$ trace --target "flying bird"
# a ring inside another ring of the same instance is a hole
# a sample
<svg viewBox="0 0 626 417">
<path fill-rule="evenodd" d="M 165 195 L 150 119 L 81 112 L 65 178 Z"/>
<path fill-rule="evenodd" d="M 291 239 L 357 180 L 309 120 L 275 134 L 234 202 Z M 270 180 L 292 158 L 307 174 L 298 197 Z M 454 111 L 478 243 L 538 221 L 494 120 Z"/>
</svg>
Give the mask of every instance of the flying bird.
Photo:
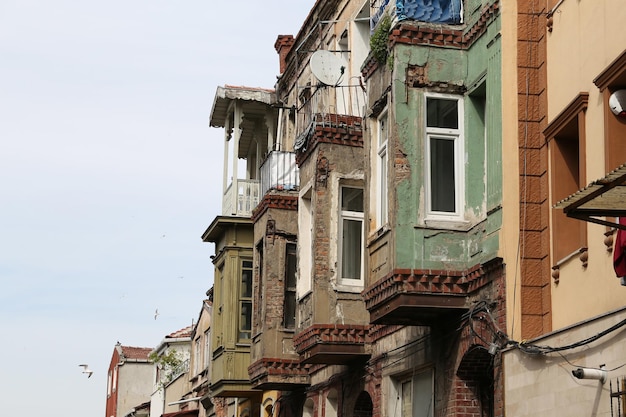
<svg viewBox="0 0 626 417">
<path fill-rule="evenodd" d="M 83 367 L 83 369 L 82 373 L 88 374 L 87 375 L 87 377 L 90 378 L 93 373 L 93 371 L 89 369 L 87 364 L 81 364 L 78 366 Z"/>
<path fill-rule="evenodd" d="M 158 309 L 158 307 L 155 311 L 154 316 L 154 320 L 156 320 L 159 314 Z"/>
</svg>

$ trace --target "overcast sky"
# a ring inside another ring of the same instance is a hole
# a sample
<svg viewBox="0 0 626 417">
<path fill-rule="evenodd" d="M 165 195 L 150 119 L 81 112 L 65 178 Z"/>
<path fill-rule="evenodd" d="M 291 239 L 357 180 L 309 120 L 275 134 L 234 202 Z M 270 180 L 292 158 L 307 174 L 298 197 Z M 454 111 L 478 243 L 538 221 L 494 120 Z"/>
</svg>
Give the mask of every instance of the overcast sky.
<svg viewBox="0 0 626 417">
<path fill-rule="evenodd" d="M 202 301 L 213 282 L 212 244 L 202 242 L 200 236 L 216 215 L 221 214 L 223 131 L 207 126 L 216 86 L 228 84 L 273 88 L 279 69 L 274 43 L 279 34 L 296 34 L 315 0 L 247 0 L 232 2 L 205 0 L 0 0 L 0 284 L 0 415 L 38 415 L 50 417 L 105 417 L 106 373 L 116 341 L 129 346 L 155 347 L 167 334 L 191 324 L 200 311 Z M 81 372 L 80 363 L 88 363 L 94 373 L 88 380 Z"/>
</svg>

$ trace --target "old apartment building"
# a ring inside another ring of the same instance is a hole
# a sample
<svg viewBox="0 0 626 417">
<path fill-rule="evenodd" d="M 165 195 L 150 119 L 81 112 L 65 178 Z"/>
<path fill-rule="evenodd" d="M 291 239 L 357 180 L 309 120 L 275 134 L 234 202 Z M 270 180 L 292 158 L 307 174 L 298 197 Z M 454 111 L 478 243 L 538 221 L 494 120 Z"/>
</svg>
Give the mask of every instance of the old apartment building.
<svg viewBox="0 0 626 417">
<path fill-rule="evenodd" d="M 227 85 L 217 87 L 209 124 L 224 131 L 223 207 L 202 237 L 215 245 L 210 342 L 211 364 L 202 403 L 206 415 L 249 416 L 520 416 L 566 410 L 568 415 L 606 414 L 621 407 L 624 315 L 621 286 L 613 265 L 623 208 L 626 171 L 625 120 L 616 105 L 625 86 L 625 37 L 616 30 L 625 13 L 618 1 L 538 0 L 317 0 L 297 34 L 276 37 L 280 74 L 272 89 Z"/>
</svg>

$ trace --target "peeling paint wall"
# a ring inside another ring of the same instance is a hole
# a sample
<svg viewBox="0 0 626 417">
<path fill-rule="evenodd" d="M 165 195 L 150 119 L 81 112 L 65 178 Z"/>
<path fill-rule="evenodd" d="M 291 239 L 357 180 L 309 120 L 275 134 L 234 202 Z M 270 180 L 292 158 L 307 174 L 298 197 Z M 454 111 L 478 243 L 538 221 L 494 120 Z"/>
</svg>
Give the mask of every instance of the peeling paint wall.
<svg viewBox="0 0 626 417">
<path fill-rule="evenodd" d="M 390 156 L 393 162 L 390 171 L 390 218 L 392 233 L 390 247 L 395 268 L 429 268 L 461 270 L 493 258 L 498 250 L 498 231 L 501 226 L 501 108 L 499 19 L 494 19 L 485 29 L 485 33 L 466 49 L 448 48 L 397 43 L 393 49 L 393 68 L 389 69 L 390 79 L 381 76 L 371 79 L 368 85 L 371 91 L 385 92 L 385 83 L 391 83 L 389 117 L 394 119 L 390 123 Z M 463 94 L 464 110 L 464 146 L 465 201 L 462 221 L 430 221 L 426 219 L 425 188 L 425 93 Z M 370 273 L 379 276 L 381 261 L 380 257 L 370 261 Z M 371 256 L 387 244 L 381 244 L 371 248 Z M 475 20 L 479 18 L 482 7 L 474 5 L 478 15 L 469 17 Z M 369 101 L 371 105 L 381 97 L 375 97 Z M 371 155 L 368 162 L 373 165 L 374 159 Z M 369 153 L 375 152 L 370 145 Z"/>
<path fill-rule="evenodd" d="M 312 197 L 313 227 L 312 258 L 313 262 L 312 275 L 312 291 L 298 301 L 298 327 L 302 329 L 316 323 L 361 324 L 367 323 L 368 319 L 360 294 L 363 288 L 351 288 L 341 285 L 338 276 L 339 254 L 340 243 L 337 239 L 339 218 L 339 193 L 341 184 L 363 187 L 363 174 L 364 159 L 363 148 L 332 144 L 320 143 L 300 168 L 301 184 L 313 183 Z M 329 170 L 328 179 L 322 183 L 318 180 L 316 168 L 320 158 L 327 158 Z"/>
</svg>

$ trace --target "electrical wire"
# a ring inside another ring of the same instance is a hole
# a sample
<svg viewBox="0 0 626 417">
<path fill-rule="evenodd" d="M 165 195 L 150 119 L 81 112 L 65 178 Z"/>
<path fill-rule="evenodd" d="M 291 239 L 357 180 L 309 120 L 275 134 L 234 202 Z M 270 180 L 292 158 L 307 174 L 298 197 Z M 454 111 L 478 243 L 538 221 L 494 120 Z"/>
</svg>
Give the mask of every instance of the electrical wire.
<svg viewBox="0 0 626 417">
<path fill-rule="evenodd" d="M 521 352 L 534 355 L 560 352 L 573 349 L 587 345 L 594 342 L 607 335 L 625 326 L 626 326 L 626 319 L 623 320 L 594 335 L 579 341 L 566 345 L 555 347 L 551 346 L 528 343 L 524 341 L 520 342 L 509 339 L 504 332 L 499 329 L 486 301 L 479 301 L 464 314 L 462 318 L 467 320 L 471 332 L 487 345 L 489 345 L 488 341 L 476 332 L 474 328 L 474 319 L 487 320 L 494 333 L 494 341 L 501 340 L 501 347 L 510 346 L 518 348 Z"/>
<path fill-rule="evenodd" d="M 564 346 L 554 347 L 542 345 L 538 345 L 524 342 L 508 341 L 508 344 L 518 348 L 522 352 L 534 355 L 551 353 L 574 349 L 580 347 L 587 345 L 617 330 L 626 325 L 626 318 L 612 326 L 590 337 Z"/>
</svg>

